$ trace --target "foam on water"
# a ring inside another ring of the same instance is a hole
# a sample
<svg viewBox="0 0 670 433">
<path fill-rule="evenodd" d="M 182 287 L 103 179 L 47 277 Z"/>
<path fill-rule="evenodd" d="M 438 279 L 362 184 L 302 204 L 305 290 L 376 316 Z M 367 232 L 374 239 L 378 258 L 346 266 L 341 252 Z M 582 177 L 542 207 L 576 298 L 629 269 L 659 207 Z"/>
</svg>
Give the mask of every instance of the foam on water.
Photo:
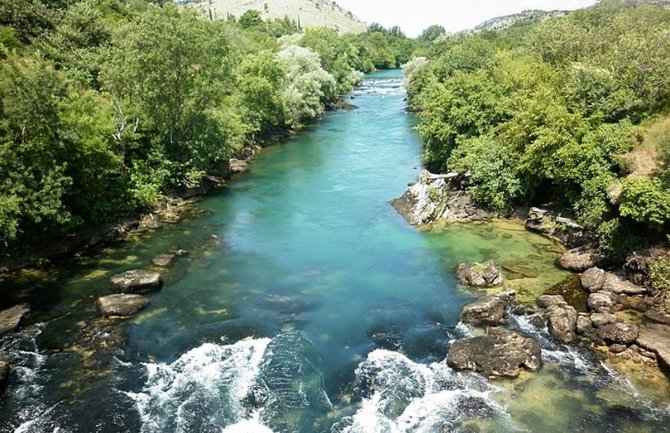
<svg viewBox="0 0 670 433">
<path fill-rule="evenodd" d="M 466 415 L 480 416 L 488 414 L 503 414 L 504 410 L 490 397 L 497 389 L 484 379 L 476 375 L 456 373 L 443 362 L 427 365 L 413 362 L 401 353 L 379 349 L 369 354 L 367 360 L 360 364 L 356 371 L 357 390 L 362 400 L 356 412 L 333 426 L 333 433 L 426 433 L 440 431 L 444 428 L 454 426 Z"/>
<path fill-rule="evenodd" d="M 406 92 L 402 84 L 402 79 L 392 78 L 388 79 L 384 79 L 370 80 L 366 81 L 354 91 L 354 95 L 375 94 L 388 96 L 389 95 L 400 95 Z"/>
</svg>

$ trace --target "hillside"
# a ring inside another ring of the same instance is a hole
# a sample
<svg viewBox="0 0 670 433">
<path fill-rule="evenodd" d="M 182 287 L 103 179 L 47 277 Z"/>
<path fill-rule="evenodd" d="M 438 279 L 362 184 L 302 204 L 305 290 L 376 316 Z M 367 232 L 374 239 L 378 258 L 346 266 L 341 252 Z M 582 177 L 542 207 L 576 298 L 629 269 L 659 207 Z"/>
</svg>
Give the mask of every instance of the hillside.
<svg viewBox="0 0 670 433">
<path fill-rule="evenodd" d="M 553 11 L 531 10 L 527 10 L 520 13 L 493 18 L 482 23 L 476 26 L 474 30 L 477 31 L 488 31 L 499 30 L 510 27 L 515 24 L 520 23 L 529 23 L 537 21 L 542 21 L 554 17 L 567 15 L 570 12 L 557 10 Z"/>
<path fill-rule="evenodd" d="M 347 11 L 340 7 L 334 2 L 326 0 L 210 0 L 198 3 L 199 8 L 211 11 L 212 15 L 220 19 L 225 19 L 229 14 L 238 17 L 248 10 L 255 10 L 260 11 L 264 19 L 284 18 L 286 16 L 300 23 L 303 28 L 310 27 L 327 27 L 336 29 L 341 33 L 362 33 L 367 30 L 367 26 Z"/>
</svg>

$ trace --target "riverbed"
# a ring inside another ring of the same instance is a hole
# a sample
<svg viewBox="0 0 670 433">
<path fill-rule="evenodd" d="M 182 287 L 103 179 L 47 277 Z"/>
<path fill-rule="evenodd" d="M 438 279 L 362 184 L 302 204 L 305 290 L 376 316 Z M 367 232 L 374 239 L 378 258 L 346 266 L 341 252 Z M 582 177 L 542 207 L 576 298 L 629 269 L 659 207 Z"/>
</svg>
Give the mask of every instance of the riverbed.
<svg viewBox="0 0 670 433">
<path fill-rule="evenodd" d="M 510 222 L 493 222 L 418 229 L 407 224 L 388 203 L 402 194 L 421 169 L 421 142 L 413 130 L 417 120 L 406 109 L 399 70 L 370 74 L 351 100 L 359 110 L 329 113 L 290 141 L 264 150 L 254 162 L 251 171 L 234 178 L 225 189 L 199 201 L 195 217 L 142 236 L 126 238 L 95 255 L 41 271 L 26 270 L 1 283 L 2 307 L 29 301 L 34 312 L 26 327 L 3 340 L 0 351 L 15 365 L 0 412 L 0 432 L 70 432 L 382 433 L 502 432 L 663 432 L 670 427 L 670 389 L 665 379 L 635 380 L 616 372 L 586 351 L 556 344 L 545 331 L 512 316 L 508 326 L 539 339 L 543 348 L 543 370 L 514 380 L 491 381 L 474 374 L 453 372 L 444 361 L 451 340 L 481 332 L 458 322 L 461 307 L 482 294 L 457 284 L 454 270 L 458 263 L 493 259 L 533 270 L 527 276 L 508 283 L 530 300 L 569 276 L 554 265 L 561 247 Z M 108 277 L 131 268 L 149 269 L 154 255 L 177 249 L 190 251 L 163 274 L 166 283 L 147 309 L 126 321 L 99 319 L 94 307 L 96 298 L 109 293 Z"/>
</svg>

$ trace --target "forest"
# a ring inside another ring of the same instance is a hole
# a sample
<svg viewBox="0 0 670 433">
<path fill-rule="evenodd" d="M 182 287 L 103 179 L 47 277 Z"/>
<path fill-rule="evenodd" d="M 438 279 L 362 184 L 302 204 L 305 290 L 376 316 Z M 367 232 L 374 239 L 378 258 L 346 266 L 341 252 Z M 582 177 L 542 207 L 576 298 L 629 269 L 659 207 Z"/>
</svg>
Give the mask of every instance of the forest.
<svg viewBox="0 0 670 433">
<path fill-rule="evenodd" d="M 80 229 L 102 225 L 151 206 L 161 196 L 197 187 L 207 175 L 225 176 L 230 158 L 244 158 L 255 146 L 263 146 L 296 131 L 318 116 L 363 77 L 362 73 L 381 68 L 396 68 L 410 60 L 415 44 L 397 28 L 387 29 L 376 24 L 366 34 L 341 36 L 333 30 L 322 28 L 304 30 L 288 18 L 264 22 L 257 11 L 249 11 L 237 18 L 216 21 L 197 13 L 193 8 L 168 1 L 122 0 L 1 0 L 0 5 L 0 253 L 6 256 L 60 239 Z"/>
<path fill-rule="evenodd" d="M 665 239 L 670 231 L 670 34 L 670 10 L 663 4 L 603 0 L 593 7 L 543 21 L 521 22 L 502 30 L 462 33 L 438 38 L 428 51 L 405 66 L 410 105 L 421 117 L 419 132 L 424 142 L 426 164 L 433 171 L 471 174 L 472 192 L 477 202 L 501 215 L 509 215 L 515 206 L 530 205 L 550 207 L 576 219 L 595 235 L 600 250 L 606 254 L 627 253 Z"/>
</svg>

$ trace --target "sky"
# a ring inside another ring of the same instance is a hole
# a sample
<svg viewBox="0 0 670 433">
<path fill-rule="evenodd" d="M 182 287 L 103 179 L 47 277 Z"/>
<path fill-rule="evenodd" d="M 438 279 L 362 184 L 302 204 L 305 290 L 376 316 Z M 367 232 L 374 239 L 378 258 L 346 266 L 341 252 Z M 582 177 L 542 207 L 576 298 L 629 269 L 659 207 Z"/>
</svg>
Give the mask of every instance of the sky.
<svg viewBox="0 0 670 433">
<path fill-rule="evenodd" d="M 442 25 L 449 32 L 455 32 L 473 27 L 491 18 L 517 13 L 529 9 L 552 10 L 572 10 L 596 4 L 596 0 L 335 0 L 339 5 L 352 13 L 368 24 L 376 21 L 386 27 L 399 25 L 409 37 L 416 37 L 426 28 L 433 24 Z"/>
</svg>

